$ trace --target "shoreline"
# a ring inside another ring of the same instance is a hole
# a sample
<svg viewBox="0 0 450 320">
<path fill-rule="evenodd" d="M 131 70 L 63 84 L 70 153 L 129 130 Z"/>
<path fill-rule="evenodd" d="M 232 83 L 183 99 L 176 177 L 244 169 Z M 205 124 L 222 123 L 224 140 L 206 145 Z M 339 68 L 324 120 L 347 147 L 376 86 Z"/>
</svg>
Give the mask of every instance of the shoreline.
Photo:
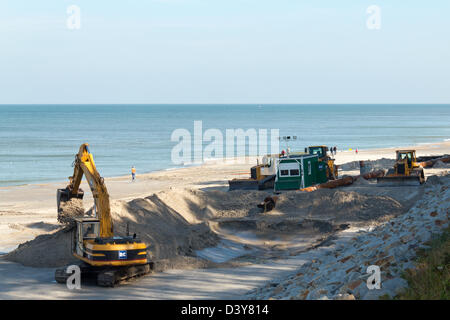
<svg viewBox="0 0 450 320">
<path fill-rule="evenodd" d="M 188 170 L 192 168 L 197 168 L 212 165 L 232 165 L 236 162 L 243 164 L 254 165 L 254 161 L 262 156 L 249 156 L 247 157 L 241 157 L 217 159 L 207 159 L 201 163 L 182 166 L 172 167 L 139 173 L 138 172 L 137 177 L 144 177 L 155 174 L 171 171 Z M 338 150 L 336 157 L 340 154 L 344 154 L 348 155 L 353 154 L 358 158 L 367 153 L 372 153 L 377 151 L 382 154 L 389 150 L 408 149 L 415 149 L 419 156 L 425 156 L 431 154 L 420 154 L 420 151 L 424 151 L 421 149 L 433 149 L 432 146 L 442 145 L 445 148 L 449 148 L 449 154 L 450 152 L 450 139 L 444 139 L 444 141 L 434 142 L 420 143 L 408 146 L 402 146 L 378 148 L 358 149 L 358 154 L 355 154 L 355 149 L 349 150 Z M 62 183 L 63 179 L 48 180 L 37 182 L 33 182 L 24 184 L 0 186 L 0 192 L 11 188 L 15 188 L 35 186 L 43 186 L 58 183 Z M 116 179 L 120 180 L 130 178 L 130 173 L 125 175 L 105 176 L 105 180 L 112 180 Z M 248 158 L 253 163 L 244 163 L 240 161 L 244 158 L 244 159 Z M 341 159 L 336 159 L 336 164 L 341 164 L 346 162 L 338 161 Z M 376 160 L 369 158 L 367 159 L 360 159 L 363 160 Z M 446 152 L 440 153 L 445 154 Z"/>
<path fill-rule="evenodd" d="M 128 201 L 174 190 L 228 191 L 228 181 L 237 178 L 245 178 L 250 176 L 250 168 L 256 164 L 256 158 L 250 158 L 248 163 L 228 163 L 221 161 L 210 161 L 200 165 L 167 170 L 162 170 L 149 173 L 137 174 L 137 180 L 133 183 L 130 176 L 105 177 L 105 180 L 111 200 L 119 200 Z M 47 226 L 57 223 L 56 189 L 66 187 L 68 180 L 62 180 L 49 183 L 32 184 L 17 186 L 0 187 L 0 229 L 9 240 L 5 239 L 0 245 L 0 252 L 2 247 L 9 247 L 30 239 L 35 234 L 39 234 L 47 230 L 33 229 L 30 236 L 20 227 L 42 222 Z M 374 160 L 384 158 L 395 158 L 395 148 L 360 150 L 359 153 L 339 151 L 335 157 L 337 165 L 363 160 Z M 424 156 L 432 154 L 450 154 L 450 141 L 416 146 L 402 147 L 416 149 L 418 156 Z M 82 181 L 81 188 L 86 192 L 83 200 L 85 208 L 89 208 L 93 203 L 92 195 L 86 181 Z M 359 174 L 359 169 L 355 167 L 346 170 L 341 174 Z M 427 169 L 431 175 L 435 169 Z"/>
</svg>

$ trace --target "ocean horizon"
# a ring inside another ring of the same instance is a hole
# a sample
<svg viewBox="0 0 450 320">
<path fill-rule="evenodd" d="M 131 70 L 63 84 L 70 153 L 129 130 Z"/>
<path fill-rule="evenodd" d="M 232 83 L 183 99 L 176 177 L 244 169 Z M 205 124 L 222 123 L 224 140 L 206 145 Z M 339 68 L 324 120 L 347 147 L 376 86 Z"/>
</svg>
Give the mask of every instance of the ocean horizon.
<svg viewBox="0 0 450 320">
<path fill-rule="evenodd" d="M 444 104 L 280 104 L 154 104 L 148 105 L 142 104 L 62 105 L 0 105 L 0 186 L 7 186 L 58 181 L 64 180 L 73 173 L 72 163 L 81 143 L 89 143 L 100 174 L 105 177 L 128 175 L 132 166 L 136 166 L 138 174 L 181 167 L 172 163 L 171 152 L 177 143 L 171 140 L 172 132 L 177 129 L 186 129 L 194 135 L 194 121 L 202 121 L 203 133 L 209 129 L 219 129 L 225 137 L 226 129 L 268 129 L 279 129 L 280 136 L 297 136 L 297 140 L 288 143 L 292 151 L 302 151 L 305 146 L 321 144 L 337 146 L 338 150 L 383 148 L 423 144 L 449 140 L 450 136 L 450 104 Z M 280 150 L 288 146 L 281 140 Z M 249 153 L 250 145 L 245 148 Z"/>
</svg>

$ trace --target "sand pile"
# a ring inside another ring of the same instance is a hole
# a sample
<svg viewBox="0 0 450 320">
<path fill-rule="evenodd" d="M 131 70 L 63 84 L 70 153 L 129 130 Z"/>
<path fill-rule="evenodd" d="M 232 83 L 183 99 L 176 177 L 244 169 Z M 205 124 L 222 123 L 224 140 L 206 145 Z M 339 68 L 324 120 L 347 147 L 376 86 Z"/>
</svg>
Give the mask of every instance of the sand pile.
<svg viewBox="0 0 450 320">
<path fill-rule="evenodd" d="M 362 178 L 364 177 L 360 177 L 355 181 L 354 181 L 352 185 L 355 186 L 357 186 L 361 185 L 361 186 L 365 185 L 369 185 L 371 184 L 369 180 Z"/>
<path fill-rule="evenodd" d="M 368 160 L 364 161 L 364 164 L 368 172 L 369 171 L 373 171 L 383 169 L 387 170 L 393 167 L 395 163 L 395 159 L 382 158 L 381 159 L 375 160 Z M 339 165 L 341 169 L 346 171 L 349 170 L 355 170 L 360 168 L 360 164 L 359 161 L 354 161 L 346 163 Z"/>
<path fill-rule="evenodd" d="M 72 249 L 74 236 L 73 235 L 75 225 L 73 218 L 78 217 L 82 217 L 85 213 L 82 199 L 73 198 L 67 201 L 61 201 L 57 219 L 63 226 L 60 227 L 47 224 L 43 222 L 27 225 L 27 227 L 32 228 L 47 229 L 52 230 L 49 234 L 39 235 L 35 239 L 19 245 L 17 249 L 5 255 L 6 259 L 11 261 L 20 263 L 26 266 L 37 267 L 58 267 L 76 261 L 72 254 Z"/>
<path fill-rule="evenodd" d="M 124 236 L 129 225 L 130 234 L 136 233 L 149 247 L 152 259 L 173 267 L 181 267 L 174 262 L 182 263 L 196 263 L 178 257 L 195 256 L 194 251 L 216 245 L 219 236 L 212 232 L 206 223 L 190 224 L 184 217 L 161 201 L 158 196 L 154 195 L 144 199 L 136 199 L 129 202 L 121 201 L 111 201 L 111 208 L 115 235 Z M 71 253 L 73 235 L 71 227 L 66 227 L 51 234 L 39 236 L 33 240 L 21 245 L 15 250 L 4 257 L 8 260 L 18 262 L 27 266 L 40 267 L 55 267 L 64 265 L 74 261 Z M 172 262 L 162 261 L 166 259 L 173 259 Z"/>
<path fill-rule="evenodd" d="M 206 223 L 190 224 L 184 217 L 161 200 L 156 194 L 144 199 L 136 199 L 129 202 L 119 201 L 113 201 L 111 207 L 112 214 L 114 218 L 114 230 L 117 235 L 126 235 L 126 227 L 128 222 L 130 234 L 136 233 L 142 240 L 148 244 L 153 258 L 157 260 L 174 258 L 176 255 L 188 256 L 194 255 L 194 251 L 207 247 L 215 245 L 218 241 L 218 236 L 211 231 Z"/>
<path fill-rule="evenodd" d="M 160 192 L 146 198 L 140 198 L 129 201 L 111 201 L 111 211 L 116 235 L 125 236 L 128 224 L 130 234 L 136 233 L 138 237 L 148 244 L 153 261 L 160 262 L 166 266 L 181 268 L 198 260 L 194 251 L 216 246 L 220 239 L 213 230 L 216 226 L 256 232 L 268 233 L 275 237 L 283 237 L 286 232 L 328 232 L 341 223 L 367 221 L 398 214 L 404 209 L 400 203 L 388 196 L 366 195 L 351 191 L 343 191 L 336 189 L 322 189 L 310 193 L 293 191 L 280 194 L 275 210 L 263 215 L 257 206 L 269 193 L 254 191 L 206 191 L 187 189 L 172 190 Z M 6 256 L 7 259 L 30 266 L 41 267 L 54 267 L 64 265 L 72 261 L 71 251 L 72 243 L 72 235 L 67 227 L 27 242 Z M 328 221 L 323 225 L 317 225 L 318 221 Z"/>
<path fill-rule="evenodd" d="M 181 190 L 172 190 L 168 192 L 160 192 L 156 196 L 167 205 L 183 215 L 184 218 L 189 221 L 202 221 L 219 218 L 241 218 L 261 212 L 256 206 L 261 200 L 261 199 L 271 194 L 269 192 L 236 190 L 227 192 L 215 190 L 209 191 L 204 191 L 192 189 L 185 189 Z"/>
<path fill-rule="evenodd" d="M 450 163 L 444 163 L 443 161 L 439 160 L 433 165 L 433 168 L 444 169 L 450 168 Z"/>
<path fill-rule="evenodd" d="M 326 218 L 339 222 L 365 221 L 378 219 L 380 217 L 400 214 L 405 208 L 399 201 L 387 196 L 371 195 L 367 195 L 352 191 L 344 191 L 337 189 L 320 189 L 314 192 L 304 193 L 292 192 L 281 194 L 277 203 L 276 211 L 300 215 L 304 215 L 309 217 Z"/>
<path fill-rule="evenodd" d="M 232 228 L 238 231 L 247 230 L 262 232 L 270 231 L 275 235 L 292 229 L 302 233 L 311 221 L 326 220 L 337 223 L 350 222 L 363 222 L 373 220 L 386 216 L 395 216 L 408 209 L 398 201 L 388 196 L 382 195 L 367 195 L 354 191 L 345 191 L 338 189 L 321 189 L 311 193 L 291 191 L 280 194 L 275 209 L 269 213 L 263 215 L 257 206 L 269 193 L 258 191 L 233 191 L 229 192 L 217 191 L 182 190 L 159 193 L 155 196 L 170 208 L 182 214 L 186 220 L 205 221 L 217 221 L 221 227 Z M 369 181 L 361 178 L 363 185 Z"/>
<path fill-rule="evenodd" d="M 69 227 L 52 232 L 53 233 L 38 236 L 33 240 L 20 244 L 17 249 L 4 256 L 7 260 L 20 263 L 26 266 L 37 267 L 58 267 L 76 261 L 71 254 L 72 250 L 73 228 Z"/>
</svg>

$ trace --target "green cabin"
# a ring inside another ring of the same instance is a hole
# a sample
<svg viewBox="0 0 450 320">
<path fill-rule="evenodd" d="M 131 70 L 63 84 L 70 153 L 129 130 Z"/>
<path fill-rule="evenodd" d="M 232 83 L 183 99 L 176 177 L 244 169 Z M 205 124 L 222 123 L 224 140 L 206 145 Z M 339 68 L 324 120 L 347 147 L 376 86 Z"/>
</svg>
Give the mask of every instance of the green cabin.
<svg viewBox="0 0 450 320">
<path fill-rule="evenodd" d="M 284 190 L 296 190 L 327 182 L 326 167 L 326 163 L 319 161 L 318 155 L 292 155 L 286 158 L 282 158 L 278 159 L 277 168 L 277 172 L 275 180 L 274 189 L 275 191 Z"/>
</svg>

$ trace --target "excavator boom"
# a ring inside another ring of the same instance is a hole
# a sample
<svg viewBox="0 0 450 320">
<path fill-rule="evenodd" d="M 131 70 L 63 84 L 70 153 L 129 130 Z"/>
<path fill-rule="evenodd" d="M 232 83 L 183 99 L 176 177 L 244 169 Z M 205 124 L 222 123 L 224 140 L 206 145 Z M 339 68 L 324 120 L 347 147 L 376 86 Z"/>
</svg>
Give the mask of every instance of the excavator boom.
<svg viewBox="0 0 450 320">
<path fill-rule="evenodd" d="M 110 209 L 109 196 L 104 180 L 97 171 L 93 157 L 89 150 L 89 145 L 86 143 L 80 146 L 79 153 L 75 156 L 73 176 L 69 177 L 70 184 L 64 189 L 58 189 L 57 195 L 58 215 L 60 216 L 64 215 L 61 204 L 75 198 L 82 199 L 85 193 L 80 188 L 83 175 L 85 176 L 93 196 L 95 208 L 97 216 L 100 221 L 100 237 L 105 238 L 113 236 L 113 226 Z"/>
</svg>

